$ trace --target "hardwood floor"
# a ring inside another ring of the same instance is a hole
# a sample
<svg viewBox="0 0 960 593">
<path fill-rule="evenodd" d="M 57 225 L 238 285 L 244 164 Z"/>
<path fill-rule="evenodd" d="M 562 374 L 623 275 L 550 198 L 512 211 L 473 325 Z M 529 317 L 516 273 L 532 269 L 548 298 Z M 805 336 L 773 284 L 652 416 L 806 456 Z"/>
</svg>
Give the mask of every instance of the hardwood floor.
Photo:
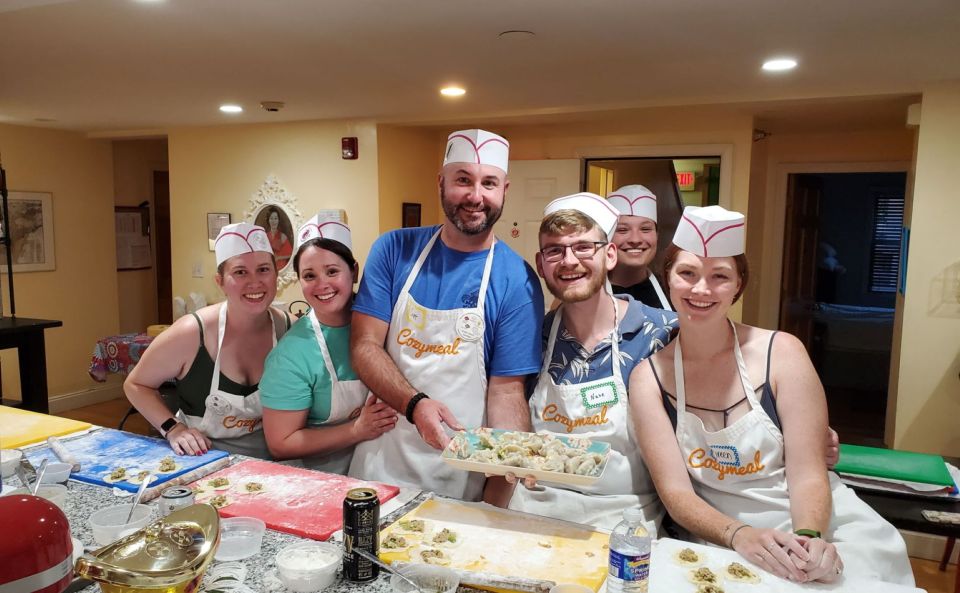
<svg viewBox="0 0 960 593">
<path fill-rule="evenodd" d="M 91 423 L 95 425 L 112 428 L 117 428 L 126 413 L 130 408 L 129 402 L 125 399 L 116 399 L 63 412 L 57 415 L 64 417 Z M 137 434 L 150 435 L 158 435 L 139 413 L 133 413 L 124 424 L 124 430 Z"/>
<path fill-rule="evenodd" d="M 915 558 L 910 558 L 918 588 L 926 589 L 930 593 L 960 593 L 960 591 L 955 592 L 954 587 L 957 577 L 957 564 L 951 564 L 946 571 L 942 572 L 938 570 L 938 562 Z M 124 399 L 118 399 L 60 413 L 59 416 L 80 420 L 101 426 L 116 428 L 122 418 L 129 408 L 128 402 Z M 127 419 L 124 429 L 139 434 L 156 434 L 146 421 L 136 412 Z"/>
</svg>

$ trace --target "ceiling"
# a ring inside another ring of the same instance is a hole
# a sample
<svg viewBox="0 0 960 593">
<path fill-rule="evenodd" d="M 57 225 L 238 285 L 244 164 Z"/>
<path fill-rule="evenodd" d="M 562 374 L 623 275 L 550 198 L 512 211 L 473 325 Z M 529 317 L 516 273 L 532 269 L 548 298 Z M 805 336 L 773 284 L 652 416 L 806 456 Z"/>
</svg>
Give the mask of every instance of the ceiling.
<svg viewBox="0 0 960 593">
<path fill-rule="evenodd" d="M 960 3 L 956 0 L 642 0 L 412 0 L 156 0 L 0 0 L 0 122 L 122 135 L 177 126 L 340 118 L 423 123 L 660 106 L 719 103 L 753 106 L 758 119 L 775 122 L 784 105 L 807 105 L 816 98 L 894 96 L 897 107 L 929 83 L 960 78 Z M 759 70 L 764 58 L 792 55 L 801 63 L 793 72 L 770 75 Z M 447 83 L 461 83 L 469 93 L 456 101 L 442 98 L 436 91 Z M 285 100 L 287 108 L 270 114 L 257 107 L 262 100 Z M 499 38 L 498 33 L 516 29 L 534 31 L 534 38 Z M 221 114 L 219 104 L 240 103 L 246 110 L 237 116 Z M 893 103 L 883 102 L 883 117 L 890 117 Z M 847 113 L 864 113 L 854 102 L 845 108 Z"/>
</svg>

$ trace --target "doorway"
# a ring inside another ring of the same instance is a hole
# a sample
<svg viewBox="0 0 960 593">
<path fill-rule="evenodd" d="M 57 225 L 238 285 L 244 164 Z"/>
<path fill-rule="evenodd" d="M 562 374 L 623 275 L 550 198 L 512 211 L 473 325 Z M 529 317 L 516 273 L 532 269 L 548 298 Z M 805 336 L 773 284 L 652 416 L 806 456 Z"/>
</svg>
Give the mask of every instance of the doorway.
<svg viewBox="0 0 960 593">
<path fill-rule="evenodd" d="M 169 324 L 173 323 L 172 292 L 171 237 L 169 190 L 169 171 L 153 171 L 153 192 L 155 209 L 156 225 L 156 269 L 158 320 L 160 324 Z"/>
<path fill-rule="evenodd" d="M 883 442 L 899 261 L 906 179 L 906 172 L 876 173 L 797 173 L 788 175 L 779 328 L 797 336 L 805 344 L 826 392 L 831 424 L 846 443 L 882 446 Z"/>
<path fill-rule="evenodd" d="M 620 187 L 632 184 L 641 184 L 657 195 L 657 222 L 658 242 L 657 255 L 652 265 L 653 270 L 661 270 L 663 253 L 671 242 L 684 207 L 718 205 L 720 195 L 720 168 L 721 158 L 717 156 L 688 156 L 680 158 L 667 157 L 584 159 L 584 190 L 605 197 Z"/>
</svg>

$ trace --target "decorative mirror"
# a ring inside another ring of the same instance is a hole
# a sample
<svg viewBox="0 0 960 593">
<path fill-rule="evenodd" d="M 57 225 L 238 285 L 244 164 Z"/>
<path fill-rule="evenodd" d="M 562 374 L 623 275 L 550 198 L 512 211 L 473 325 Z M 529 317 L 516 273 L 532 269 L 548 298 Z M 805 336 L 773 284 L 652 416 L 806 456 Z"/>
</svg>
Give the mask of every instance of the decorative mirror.
<svg viewBox="0 0 960 593">
<path fill-rule="evenodd" d="M 244 219 L 248 222 L 262 226 L 266 231 L 276 258 L 278 271 L 278 291 L 281 291 L 296 280 L 296 275 L 292 265 L 292 260 L 295 243 L 295 234 L 302 221 L 295 196 L 286 190 L 272 173 L 251 197 L 248 209 L 244 214 Z"/>
</svg>

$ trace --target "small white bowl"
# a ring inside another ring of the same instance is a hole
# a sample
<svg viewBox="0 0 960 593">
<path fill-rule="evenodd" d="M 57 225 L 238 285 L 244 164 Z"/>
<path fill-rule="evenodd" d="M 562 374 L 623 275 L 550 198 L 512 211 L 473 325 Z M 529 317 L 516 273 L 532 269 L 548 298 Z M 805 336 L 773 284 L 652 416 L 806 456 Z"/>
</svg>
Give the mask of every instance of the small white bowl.
<svg viewBox="0 0 960 593">
<path fill-rule="evenodd" d="M 0 452 L 0 477 L 5 478 L 13 476 L 18 465 L 23 455 L 22 451 L 15 449 L 2 449 Z"/>
<path fill-rule="evenodd" d="M 131 504 L 119 504 L 104 508 L 92 514 L 89 519 L 94 539 L 101 546 L 109 544 L 147 525 L 152 518 L 153 508 L 143 504 L 138 504 L 130 523 L 125 523 L 127 517 L 130 512 Z"/>
<path fill-rule="evenodd" d="M 451 593 L 457 590 L 460 582 L 459 575 L 451 569 L 440 566 L 421 564 L 411 564 L 396 570 L 401 574 L 418 585 L 422 592 Z M 391 588 L 397 593 L 409 593 L 414 590 L 411 585 L 394 574 L 390 580 Z"/>
<path fill-rule="evenodd" d="M 72 469 L 72 465 L 60 462 L 48 462 L 40 482 L 43 484 L 60 484 L 64 483 L 69 479 Z"/>
<path fill-rule="evenodd" d="M 65 508 L 68 490 L 66 486 L 59 484 L 44 484 L 42 483 L 37 492 L 36 496 L 49 500 L 63 511 Z M 31 493 L 31 489 L 22 487 L 9 491 L 4 491 L 3 496 L 14 495 L 22 495 Z"/>
<path fill-rule="evenodd" d="M 251 517 L 224 518 L 220 522 L 220 529 L 221 533 L 220 544 L 215 555 L 215 559 L 222 562 L 233 561 L 245 559 L 259 553 L 261 548 L 262 540 L 266 527 L 265 523 L 259 519 Z"/>
<path fill-rule="evenodd" d="M 297 593 L 312 593 L 320 591 L 333 583 L 343 558 L 343 551 L 338 545 L 322 542 L 307 541 L 291 544 L 281 549 L 276 556 L 276 562 L 279 578 L 286 588 Z"/>
</svg>

